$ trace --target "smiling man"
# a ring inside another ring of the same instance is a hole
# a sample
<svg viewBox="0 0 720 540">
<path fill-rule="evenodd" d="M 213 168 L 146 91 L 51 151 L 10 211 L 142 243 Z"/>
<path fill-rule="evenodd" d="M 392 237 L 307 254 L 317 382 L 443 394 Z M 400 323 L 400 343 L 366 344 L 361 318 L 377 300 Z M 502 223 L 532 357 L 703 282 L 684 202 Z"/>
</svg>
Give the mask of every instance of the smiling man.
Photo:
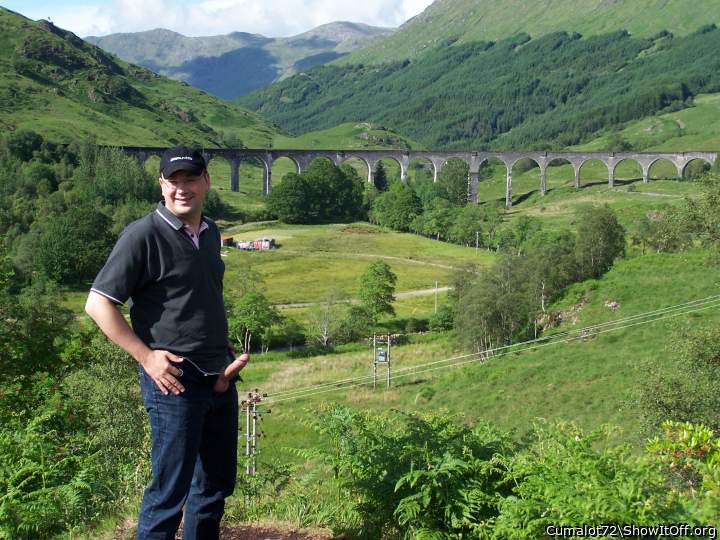
<svg viewBox="0 0 720 540">
<path fill-rule="evenodd" d="M 152 481 L 145 492 L 138 522 L 137 539 L 174 539 L 185 508 L 184 535 L 185 540 L 217 539 L 226 497 L 234 491 L 237 463 L 238 403 L 234 382 L 250 358 L 246 353 L 236 358 L 228 339 L 226 314 L 222 295 L 224 266 L 220 256 L 220 233 L 214 222 L 202 215 L 203 204 L 210 187 L 210 179 L 204 158 L 198 150 L 182 147 L 166 150 L 161 159 L 159 178 L 163 199 L 154 211 L 126 227 L 92 286 L 86 305 L 86 311 L 109 338 L 138 361 L 142 396 L 149 416 L 152 435 Z M 130 299 L 131 329 L 117 307 Z"/>
</svg>

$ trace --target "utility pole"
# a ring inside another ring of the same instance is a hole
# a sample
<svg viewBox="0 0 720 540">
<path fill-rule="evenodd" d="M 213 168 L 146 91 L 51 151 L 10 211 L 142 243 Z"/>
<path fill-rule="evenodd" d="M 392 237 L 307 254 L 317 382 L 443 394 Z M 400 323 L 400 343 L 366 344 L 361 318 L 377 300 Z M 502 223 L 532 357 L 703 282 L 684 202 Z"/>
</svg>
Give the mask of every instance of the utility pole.
<svg viewBox="0 0 720 540">
<path fill-rule="evenodd" d="M 389 333 L 387 335 L 387 348 L 377 346 L 377 336 L 373 334 L 373 389 L 377 389 L 377 368 L 378 364 L 383 364 L 387 366 L 387 388 L 390 388 L 391 382 L 391 365 L 390 361 L 391 337 Z"/>
<path fill-rule="evenodd" d="M 476 231 L 476 255 L 478 255 L 479 245 L 479 231 Z"/>
<path fill-rule="evenodd" d="M 438 282 L 439 281 L 435 280 L 435 300 L 434 313 L 437 314 L 438 306 Z"/>
<path fill-rule="evenodd" d="M 376 389 L 377 383 L 377 355 L 376 336 L 377 335 L 373 334 L 373 389 Z"/>
<path fill-rule="evenodd" d="M 241 408 L 245 411 L 246 419 L 246 428 L 245 432 L 246 444 L 245 454 L 246 458 L 246 475 L 250 476 L 254 476 L 257 470 L 256 465 L 256 457 L 258 446 L 256 440 L 264 434 L 262 432 L 258 433 L 258 420 L 262 420 L 262 414 L 270 414 L 272 410 L 263 411 L 259 410 L 258 405 L 267 397 L 266 393 L 260 394 L 258 388 L 248 393 L 247 399 L 241 401 Z"/>
</svg>

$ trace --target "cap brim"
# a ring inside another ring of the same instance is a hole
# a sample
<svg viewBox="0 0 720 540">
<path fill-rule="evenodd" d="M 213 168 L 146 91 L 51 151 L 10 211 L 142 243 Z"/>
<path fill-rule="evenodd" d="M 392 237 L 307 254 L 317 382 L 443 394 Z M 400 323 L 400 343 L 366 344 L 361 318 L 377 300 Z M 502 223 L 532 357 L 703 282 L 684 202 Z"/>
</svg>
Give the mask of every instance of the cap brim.
<svg viewBox="0 0 720 540">
<path fill-rule="evenodd" d="M 170 164 L 164 168 L 161 172 L 164 178 L 169 178 L 175 173 L 179 171 L 186 171 L 192 174 L 197 176 L 201 174 L 205 169 L 200 165 L 191 162 L 185 161 L 179 161 Z"/>
</svg>

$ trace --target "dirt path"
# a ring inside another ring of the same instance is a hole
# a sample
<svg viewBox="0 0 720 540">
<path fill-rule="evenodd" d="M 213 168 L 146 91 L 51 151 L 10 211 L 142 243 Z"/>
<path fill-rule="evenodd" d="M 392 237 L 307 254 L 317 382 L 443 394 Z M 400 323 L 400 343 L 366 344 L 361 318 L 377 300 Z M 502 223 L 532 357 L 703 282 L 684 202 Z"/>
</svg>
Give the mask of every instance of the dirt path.
<svg viewBox="0 0 720 540">
<path fill-rule="evenodd" d="M 395 294 L 396 299 L 423 296 L 428 296 L 434 294 L 436 289 L 434 288 L 427 289 L 423 289 L 400 292 Z M 279 309 L 292 308 L 305 308 L 317 305 L 320 302 L 311 302 L 307 303 L 276 304 L 273 306 Z M 360 300 L 354 299 L 338 302 L 344 304 L 349 303 L 354 304 L 358 304 Z M 448 285 L 442 287 L 438 287 L 437 292 L 445 292 L 451 289 Z"/>
<path fill-rule="evenodd" d="M 345 536 L 333 536 L 329 530 L 316 528 L 300 529 L 281 523 L 253 523 L 228 526 L 223 526 L 220 535 L 220 540 L 342 540 Z M 134 520 L 127 519 L 115 530 L 111 538 L 103 537 L 103 540 L 134 540 L 136 531 Z M 182 540 L 182 528 L 175 535 L 176 540 Z"/>
</svg>

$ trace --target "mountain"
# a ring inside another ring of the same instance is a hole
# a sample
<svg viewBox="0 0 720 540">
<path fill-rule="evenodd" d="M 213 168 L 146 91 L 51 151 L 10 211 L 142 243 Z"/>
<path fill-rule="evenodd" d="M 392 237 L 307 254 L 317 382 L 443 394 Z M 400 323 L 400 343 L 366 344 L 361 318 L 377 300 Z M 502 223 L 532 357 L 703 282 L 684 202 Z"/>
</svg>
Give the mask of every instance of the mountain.
<svg viewBox="0 0 720 540">
<path fill-rule="evenodd" d="M 649 37 L 665 29 L 679 36 L 691 34 L 702 24 L 720 23 L 720 3 L 716 1 L 674 0 L 437 0 L 422 13 L 406 22 L 392 36 L 336 61 L 341 64 L 356 63 L 379 63 L 416 57 L 448 42 L 461 44 L 476 41 L 500 40 L 522 32 L 535 37 L 559 31 L 578 32 L 586 36 L 606 34 L 623 28 L 636 37 Z"/>
<path fill-rule="evenodd" d="M 659 113 L 691 107 L 696 94 L 720 92 L 720 30 L 713 25 L 704 25 L 689 35 L 677 36 L 665 31 L 646 38 L 633 36 L 624 31 L 585 37 L 577 33 L 557 32 L 533 39 L 525 33 L 495 42 L 475 42 L 440 46 L 415 58 L 375 65 L 363 64 L 319 66 L 237 100 L 241 103 L 295 134 L 324 129 L 343 123 L 363 121 L 382 124 L 429 148 L 535 148 L 554 149 L 583 143 L 608 130 L 614 130 L 626 123 Z"/>
<path fill-rule="evenodd" d="M 182 82 L 170 80 L 146 69 L 126 63 L 47 21 L 33 21 L 4 8 L 0 8 L 0 92 L 0 130 L 32 129 L 57 142 L 65 142 L 93 134 L 100 143 L 122 145 L 165 145 L 169 143 L 182 142 L 206 146 L 217 146 L 228 140 L 251 147 L 269 147 L 279 130 L 255 114 L 211 96 Z"/>
<path fill-rule="evenodd" d="M 232 99 L 313 66 L 326 63 L 391 35 L 394 30 L 349 22 L 336 22 L 320 26 L 307 32 L 287 38 L 269 38 L 261 35 L 237 32 L 225 35 L 201 37 L 189 37 L 164 29 L 157 29 L 143 32 L 112 34 L 102 37 L 88 36 L 86 40 L 128 61 L 145 67 L 165 76 L 181 80 L 217 96 Z"/>
</svg>

